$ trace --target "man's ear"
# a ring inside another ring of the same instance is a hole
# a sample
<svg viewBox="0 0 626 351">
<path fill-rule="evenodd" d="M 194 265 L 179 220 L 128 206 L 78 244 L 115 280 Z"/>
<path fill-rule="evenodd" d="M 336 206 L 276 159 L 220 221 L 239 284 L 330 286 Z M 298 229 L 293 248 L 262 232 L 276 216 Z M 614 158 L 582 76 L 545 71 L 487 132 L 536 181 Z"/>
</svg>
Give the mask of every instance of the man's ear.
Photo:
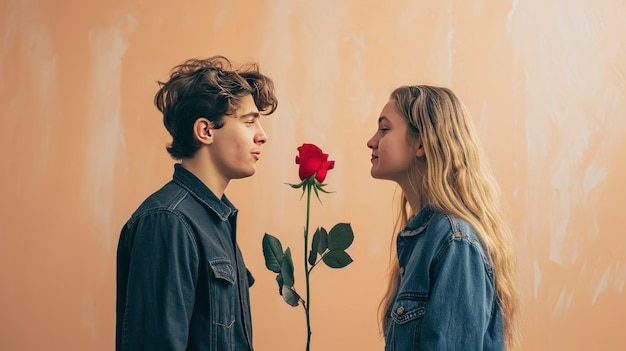
<svg viewBox="0 0 626 351">
<path fill-rule="evenodd" d="M 193 129 L 193 135 L 196 140 L 202 144 L 208 145 L 213 142 L 213 123 L 206 118 L 200 117 L 194 122 Z"/>
</svg>

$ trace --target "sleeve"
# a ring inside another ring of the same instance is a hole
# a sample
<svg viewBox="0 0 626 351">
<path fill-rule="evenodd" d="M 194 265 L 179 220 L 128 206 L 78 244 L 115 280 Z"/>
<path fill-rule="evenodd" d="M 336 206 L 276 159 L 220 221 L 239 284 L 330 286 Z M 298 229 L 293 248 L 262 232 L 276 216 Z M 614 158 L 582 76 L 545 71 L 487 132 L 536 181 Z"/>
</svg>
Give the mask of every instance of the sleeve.
<svg viewBox="0 0 626 351">
<path fill-rule="evenodd" d="M 191 230 L 183 220 L 173 213 L 163 211 L 148 215 L 138 220 L 129 253 L 127 285 L 126 290 L 126 305 L 124 309 L 121 350 L 185 350 L 195 297 L 195 288 L 198 276 L 198 252 L 196 242 Z"/>
<path fill-rule="evenodd" d="M 482 350 L 484 337 L 487 330 L 493 303 L 494 293 L 493 288 L 487 275 L 480 250 L 470 242 L 465 239 L 453 239 L 431 266 L 431 288 L 427 311 L 424 316 L 420 338 L 423 350 Z"/>
</svg>

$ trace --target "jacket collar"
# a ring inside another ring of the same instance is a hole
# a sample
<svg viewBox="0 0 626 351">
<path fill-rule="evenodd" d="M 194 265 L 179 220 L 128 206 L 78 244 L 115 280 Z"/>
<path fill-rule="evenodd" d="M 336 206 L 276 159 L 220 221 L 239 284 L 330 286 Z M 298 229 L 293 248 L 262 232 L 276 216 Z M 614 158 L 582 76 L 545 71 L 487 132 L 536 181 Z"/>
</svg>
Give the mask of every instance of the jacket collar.
<svg viewBox="0 0 626 351">
<path fill-rule="evenodd" d="M 401 236 L 412 236 L 417 235 L 424 231 L 427 227 L 432 217 L 435 212 L 430 206 L 426 205 L 419 213 L 410 220 L 405 229 L 401 231 L 398 235 Z"/>
<path fill-rule="evenodd" d="M 221 199 L 218 199 L 212 191 L 198 178 L 191 172 L 183 167 L 181 164 L 174 164 L 174 170 L 173 181 L 189 191 L 192 196 L 213 212 L 219 216 L 221 220 L 225 221 L 238 212 L 238 211 L 224 194 Z"/>
</svg>

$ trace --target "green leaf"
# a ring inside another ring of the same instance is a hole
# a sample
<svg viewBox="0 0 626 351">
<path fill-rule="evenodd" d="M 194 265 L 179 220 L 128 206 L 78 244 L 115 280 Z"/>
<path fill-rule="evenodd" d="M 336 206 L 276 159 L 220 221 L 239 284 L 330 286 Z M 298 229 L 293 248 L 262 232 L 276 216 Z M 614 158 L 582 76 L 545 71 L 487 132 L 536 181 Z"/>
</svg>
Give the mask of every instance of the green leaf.
<svg viewBox="0 0 626 351">
<path fill-rule="evenodd" d="M 283 284 L 282 289 L 282 296 L 284 301 L 291 306 L 295 307 L 299 305 L 299 301 L 302 300 L 293 287 L 288 286 Z"/>
<path fill-rule="evenodd" d="M 288 247 L 285 251 L 280 271 L 283 281 L 283 285 L 294 286 L 294 267 L 290 249 Z"/>
<path fill-rule="evenodd" d="M 315 265 L 315 263 L 317 259 L 317 247 L 319 243 L 320 237 L 320 230 L 321 229 L 317 228 L 313 236 L 311 245 L 311 249 L 309 257 L 309 261 L 308 261 L 310 265 Z"/>
<path fill-rule="evenodd" d="M 282 246 L 279 239 L 269 234 L 265 233 L 262 242 L 263 252 L 265 260 L 265 264 L 267 268 L 271 271 L 275 273 L 280 273 L 283 259 L 283 253 Z"/>
<path fill-rule="evenodd" d="M 316 262 L 317 258 L 317 251 L 312 249 L 311 249 L 309 253 L 308 263 L 312 266 L 314 266 Z"/>
<path fill-rule="evenodd" d="M 292 306 L 297 306 L 299 301 L 301 299 L 293 287 L 290 287 L 284 284 L 282 274 L 279 273 L 276 278 L 279 287 L 278 290 L 279 295 L 281 295 L 286 303 Z"/>
<path fill-rule="evenodd" d="M 319 240 L 317 244 L 311 248 L 316 248 L 318 253 L 322 254 L 327 250 L 328 246 L 328 234 L 325 228 L 321 227 L 317 229 L 320 233 L 319 236 Z M 317 235 L 317 230 L 316 233 Z"/>
<path fill-rule="evenodd" d="M 284 283 L 283 281 L 282 274 L 279 273 L 276 278 L 278 285 L 279 288 L 278 291 L 279 294 L 282 295 L 282 288 Z"/>
<path fill-rule="evenodd" d="M 311 245 L 311 250 L 309 254 L 309 258 L 308 261 L 311 266 L 314 266 L 317 260 L 317 254 L 325 252 L 326 248 L 326 240 L 327 234 L 324 228 L 321 227 L 316 229 L 315 233 L 314 233 Z M 320 245 L 323 245 L 324 247 L 320 249 Z"/>
<path fill-rule="evenodd" d="M 349 223 L 339 223 L 333 227 L 328 235 L 328 249 L 332 251 L 333 250 L 344 250 L 348 248 L 352 243 L 354 239 L 354 235 L 351 227 Z"/>
<path fill-rule="evenodd" d="M 342 268 L 348 265 L 353 262 L 352 258 L 343 250 L 330 250 L 329 252 L 322 256 L 324 263 L 328 266 L 332 268 Z"/>
</svg>

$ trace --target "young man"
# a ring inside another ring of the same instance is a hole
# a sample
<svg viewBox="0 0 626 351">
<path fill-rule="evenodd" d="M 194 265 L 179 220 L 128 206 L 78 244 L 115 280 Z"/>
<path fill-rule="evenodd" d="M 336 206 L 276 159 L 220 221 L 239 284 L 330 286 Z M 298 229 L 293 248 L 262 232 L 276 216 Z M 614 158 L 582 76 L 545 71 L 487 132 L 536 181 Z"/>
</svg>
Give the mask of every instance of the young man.
<svg viewBox="0 0 626 351">
<path fill-rule="evenodd" d="M 236 224 L 237 210 L 223 193 L 231 180 L 252 176 L 261 154 L 260 147 L 268 140 L 259 118 L 275 111 L 277 104 L 272 80 L 259 72 L 256 64 L 234 69 L 225 57 L 218 56 L 202 60 L 191 59 L 175 67 L 168 82 L 159 82 L 160 88 L 155 97 L 155 104 L 163 114 L 164 124 L 173 139 L 167 150 L 173 158 L 182 161 L 174 166 L 173 179 L 143 202 L 121 230 L 117 252 L 116 350 L 252 350 L 252 335 L 248 288 L 254 281 L 244 263 L 236 241 Z"/>
</svg>

